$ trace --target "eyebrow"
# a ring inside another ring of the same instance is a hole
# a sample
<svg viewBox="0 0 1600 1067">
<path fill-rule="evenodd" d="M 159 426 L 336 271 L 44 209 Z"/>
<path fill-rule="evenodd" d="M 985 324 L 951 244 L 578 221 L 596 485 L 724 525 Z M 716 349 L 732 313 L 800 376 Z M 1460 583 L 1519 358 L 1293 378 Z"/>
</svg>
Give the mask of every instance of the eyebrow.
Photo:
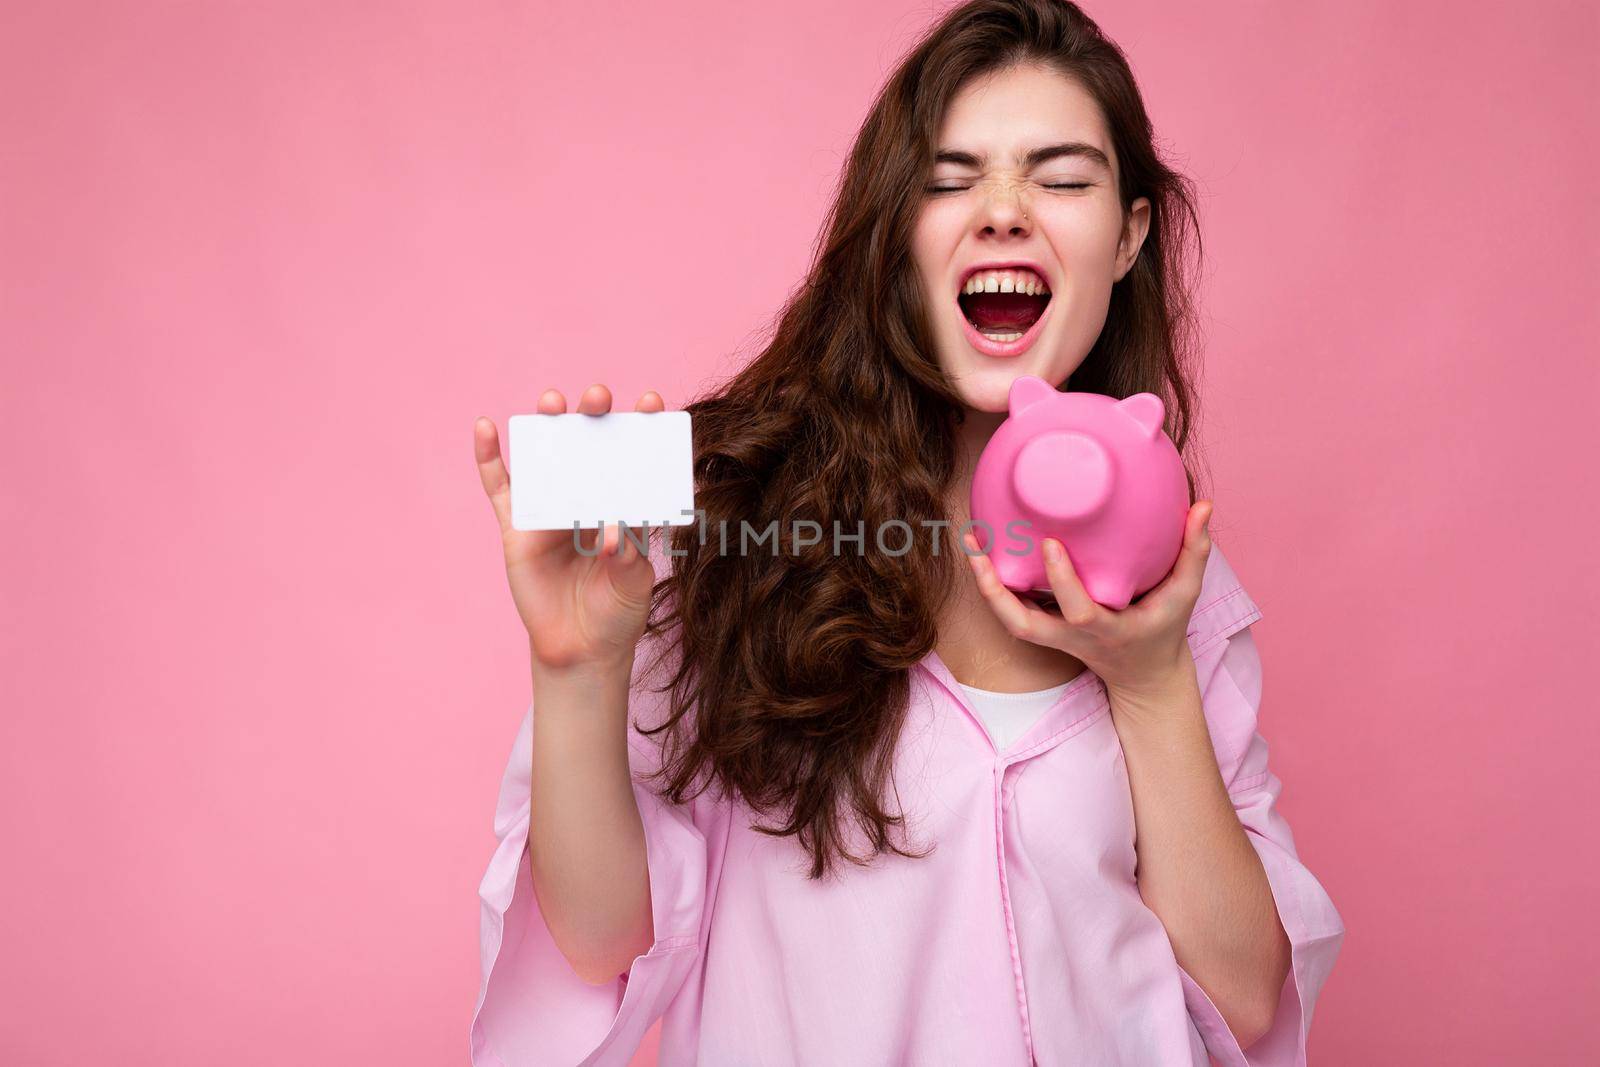
<svg viewBox="0 0 1600 1067">
<path fill-rule="evenodd" d="M 1065 157 L 1081 158 L 1093 163 L 1097 163 L 1109 171 L 1111 167 L 1109 159 L 1099 148 L 1085 142 L 1073 141 L 1048 145 L 1030 150 L 1021 158 L 1024 168 L 1031 168 L 1054 159 Z M 988 157 L 953 149 L 940 149 L 935 156 L 935 164 L 948 163 L 980 169 Z"/>
</svg>

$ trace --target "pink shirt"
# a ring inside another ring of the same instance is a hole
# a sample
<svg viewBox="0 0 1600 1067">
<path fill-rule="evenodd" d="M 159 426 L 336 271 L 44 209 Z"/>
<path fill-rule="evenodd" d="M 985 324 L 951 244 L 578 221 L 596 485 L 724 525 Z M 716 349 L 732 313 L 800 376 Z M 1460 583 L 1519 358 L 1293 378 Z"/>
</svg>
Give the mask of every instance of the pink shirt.
<svg viewBox="0 0 1600 1067">
<path fill-rule="evenodd" d="M 480 886 L 482 982 L 470 1036 L 475 1067 L 628 1064 L 650 1025 L 661 1019 L 659 1062 L 665 1065 L 827 1064 L 1208 1065 L 1207 1052 L 1225 1067 L 1292 1067 L 1303 1064 L 1314 1003 L 1339 951 L 1345 928 L 1328 894 L 1298 857 L 1290 828 L 1275 806 L 1281 787 L 1256 724 L 1262 689 L 1261 663 L 1249 627 L 1262 615 L 1214 544 L 1188 634 L 1218 765 L 1239 818 L 1264 865 L 1293 955 L 1271 1030 L 1243 1052 L 1210 999 L 1179 965 L 1160 919 L 1143 903 L 1135 879 L 1134 818 L 1128 777 L 1103 684 L 1090 670 L 1075 678 L 1049 710 L 1000 754 L 943 662 L 932 652 L 913 670 L 909 714 L 898 746 L 890 808 L 906 813 L 911 846 L 936 845 L 925 859 L 880 856 L 869 869 L 844 863 L 839 881 L 812 883 L 796 842 L 750 831 L 750 811 L 706 792 L 682 807 L 667 804 L 637 777 L 633 785 L 645 830 L 656 939 L 612 984 L 592 986 L 578 978 L 554 944 L 538 910 L 527 860 L 532 709 L 524 716 L 501 784 L 494 827 L 498 842 Z M 629 715 L 650 726 L 666 697 L 638 684 L 650 655 L 641 647 Z M 655 743 L 629 729 L 631 761 L 637 774 L 654 768 Z"/>
</svg>

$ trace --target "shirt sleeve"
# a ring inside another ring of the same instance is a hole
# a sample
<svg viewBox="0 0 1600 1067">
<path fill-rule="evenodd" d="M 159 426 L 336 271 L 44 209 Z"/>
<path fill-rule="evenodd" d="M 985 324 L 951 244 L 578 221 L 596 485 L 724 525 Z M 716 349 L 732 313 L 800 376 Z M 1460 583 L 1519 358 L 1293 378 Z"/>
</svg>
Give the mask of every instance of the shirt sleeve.
<svg viewBox="0 0 1600 1067">
<path fill-rule="evenodd" d="M 1299 858 L 1289 825 L 1276 807 L 1283 784 L 1268 767 L 1268 744 L 1257 729 L 1262 687 L 1261 659 L 1248 623 L 1200 653 L 1197 662 L 1203 705 L 1225 784 L 1248 838 L 1262 860 L 1280 920 L 1291 945 L 1292 963 L 1269 1031 L 1242 1049 L 1215 1004 L 1186 971 L 1179 967 L 1188 1010 L 1212 1057 L 1223 1067 L 1303 1067 L 1315 1001 L 1332 968 L 1346 928 L 1326 891 Z"/>
<path fill-rule="evenodd" d="M 575 1064 L 626 1067 L 649 1027 L 663 1014 L 685 980 L 698 953 L 699 931 L 706 902 L 707 839 L 691 817 L 690 805 L 672 805 L 638 775 L 654 766 L 655 743 L 629 727 L 630 765 L 634 772 L 633 786 L 645 835 L 655 937 L 652 947 L 612 982 L 593 986 L 580 978 L 555 944 L 537 905 L 526 844 L 530 815 L 532 708 L 524 715 L 501 783 L 494 823 L 497 844 L 480 885 L 480 986 L 470 1034 L 473 1067 L 546 1067 Z"/>
</svg>

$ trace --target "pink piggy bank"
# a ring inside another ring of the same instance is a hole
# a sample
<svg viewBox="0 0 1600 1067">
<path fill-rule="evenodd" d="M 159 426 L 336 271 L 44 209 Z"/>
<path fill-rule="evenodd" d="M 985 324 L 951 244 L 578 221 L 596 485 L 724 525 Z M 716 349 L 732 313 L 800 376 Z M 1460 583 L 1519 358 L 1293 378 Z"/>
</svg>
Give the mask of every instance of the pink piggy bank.
<svg viewBox="0 0 1600 1067">
<path fill-rule="evenodd" d="M 1016 592 L 1051 591 L 1038 541 L 1048 536 L 1063 543 L 1076 573 L 1091 599 L 1118 611 L 1165 578 L 1179 557 L 1189 504 L 1189 489 L 1179 452 L 1163 431 L 1164 406 L 1159 396 L 1143 392 L 1121 400 L 1097 393 L 1061 392 L 1039 377 L 1024 375 L 1013 381 L 1008 398 L 1008 417 L 996 430 L 975 465 L 970 504 L 976 535 L 1004 584 Z"/>
</svg>

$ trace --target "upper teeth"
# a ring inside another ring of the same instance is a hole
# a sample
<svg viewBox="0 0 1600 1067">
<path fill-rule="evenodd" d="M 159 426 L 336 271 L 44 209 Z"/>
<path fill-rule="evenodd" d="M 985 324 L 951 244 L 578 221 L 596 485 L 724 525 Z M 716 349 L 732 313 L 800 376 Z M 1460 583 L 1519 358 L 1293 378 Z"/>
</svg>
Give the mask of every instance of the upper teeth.
<svg viewBox="0 0 1600 1067">
<path fill-rule="evenodd" d="M 1001 292 L 1006 293 L 1017 292 L 1034 295 L 1050 292 L 1044 279 L 1034 272 L 1026 269 L 1008 269 L 1004 270 L 984 270 L 976 272 L 967 279 L 962 291 L 962 295 L 984 292 L 991 293 Z"/>
</svg>

